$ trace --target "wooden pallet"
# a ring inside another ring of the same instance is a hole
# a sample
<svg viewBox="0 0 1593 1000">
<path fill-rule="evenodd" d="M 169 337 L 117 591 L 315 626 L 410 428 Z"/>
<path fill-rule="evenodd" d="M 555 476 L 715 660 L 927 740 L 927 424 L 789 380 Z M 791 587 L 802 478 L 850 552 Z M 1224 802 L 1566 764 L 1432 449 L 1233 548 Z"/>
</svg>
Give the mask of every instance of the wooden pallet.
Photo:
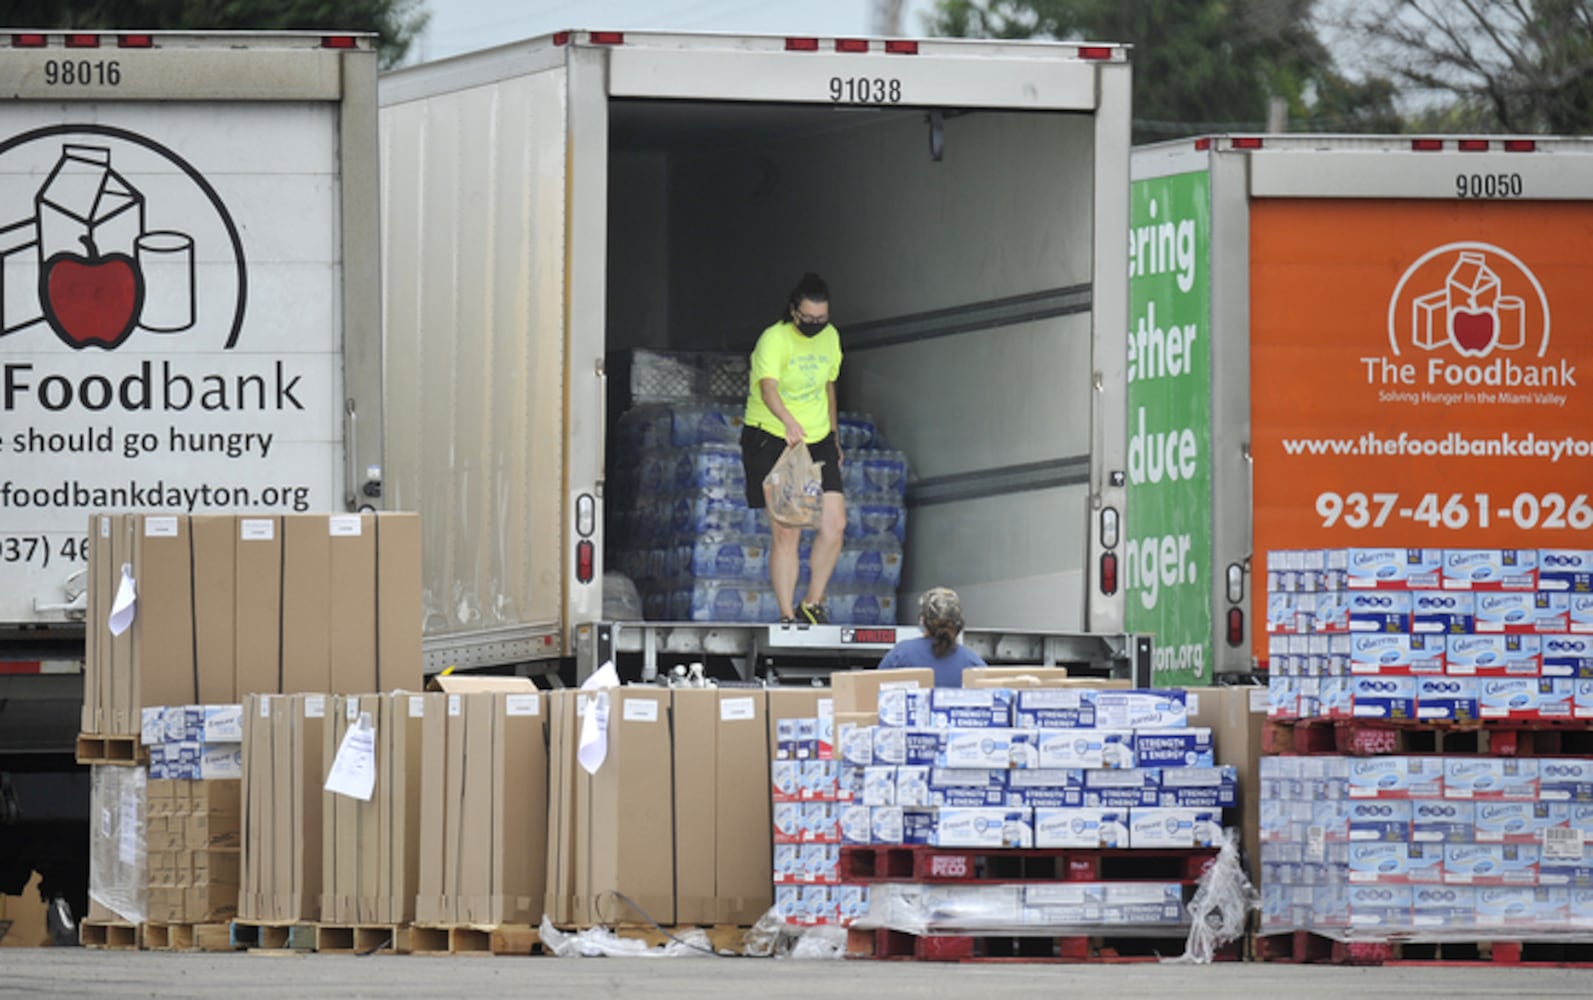
<svg viewBox="0 0 1593 1000">
<path fill-rule="evenodd" d="M 295 952 L 306 953 L 315 951 L 317 924 L 305 922 L 265 922 L 245 920 L 234 920 L 230 926 L 230 939 L 233 948 L 259 952 Z"/>
<path fill-rule="evenodd" d="M 315 951 L 322 953 L 369 954 L 408 954 L 411 949 L 411 928 L 405 925 L 359 924 L 350 925 L 322 923 L 315 925 Z"/>
<path fill-rule="evenodd" d="M 841 847 L 841 881 L 868 883 L 894 881 L 939 883 L 1149 881 L 1194 883 L 1217 856 L 1217 848 L 1169 849 L 961 849 L 912 846 L 872 846 L 850 845 Z"/>
<path fill-rule="evenodd" d="M 142 745 L 139 736 L 79 734 L 76 741 L 75 759 L 78 764 L 89 765 L 114 765 L 135 766 L 147 763 L 147 750 Z"/>
<path fill-rule="evenodd" d="M 143 925 L 143 945 L 147 950 L 221 952 L 234 950 L 230 923 L 172 923 L 151 921 Z"/>
<path fill-rule="evenodd" d="M 418 925 L 410 928 L 411 953 L 421 955 L 529 956 L 542 954 L 539 928 L 528 924 L 505 924 L 501 925 Z"/>
<path fill-rule="evenodd" d="M 1252 953 L 1256 960 L 1299 964 L 1384 965 L 1425 965 L 1440 964 L 1469 966 L 1593 968 L 1593 942 L 1500 940 L 1449 941 L 1428 943 L 1403 941 L 1339 941 L 1305 931 L 1259 936 L 1254 939 Z"/>
<path fill-rule="evenodd" d="M 112 921 L 84 920 L 79 924 L 80 943 L 87 948 L 114 950 L 139 950 L 142 946 L 142 925 L 126 922 Z"/>
<path fill-rule="evenodd" d="M 994 934 L 942 934 L 922 936 L 886 929 L 871 930 L 855 929 L 848 930 L 848 959 L 937 961 L 971 963 L 1119 963 L 1152 962 L 1182 955 L 1186 950 L 1187 934 L 1170 929 L 1166 936 L 1115 936 L 1111 935 L 1017 936 Z M 1217 951 L 1217 961 L 1238 961 L 1241 957 L 1241 946 L 1236 942 Z"/>
<path fill-rule="evenodd" d="M 1345 720 L 1341 719 L 1275 720 L 1266 720 L 1262 736 L 1262 753 L 1273 755 L 1337 754 L 1359 756 L 1394 754 L 1400 755 L 1593 756 L 1593 729 L 1588 720 L 1482 720 L 1466 722 L 1403 720 Z"/>
</svg>

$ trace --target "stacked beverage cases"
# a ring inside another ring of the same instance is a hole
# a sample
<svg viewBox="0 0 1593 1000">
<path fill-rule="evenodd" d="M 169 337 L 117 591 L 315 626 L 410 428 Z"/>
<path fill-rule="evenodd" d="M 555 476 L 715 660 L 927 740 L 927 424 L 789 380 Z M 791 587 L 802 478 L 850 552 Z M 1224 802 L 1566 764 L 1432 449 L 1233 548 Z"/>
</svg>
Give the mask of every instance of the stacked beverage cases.
<svg viewBox="0 0 1593 1000">
<path fill-rule="evenodd" d="M 768 571 L 769 528 L 763 510 L 748 509 L 740 446 L 742 403 L 693 402 L 646 403 L 629 409 L 618 422 L 611 485 L 608 566 L 635 581 L 647 620 L 667 621 L 773 623 L 780 617 Z M 895 624 L 905 536 L 905 492 L 908 469 L 904 454 L 888 447 L 866 416 L 845 414 L 838 431 L 846 459 L 842 469 L 848 514 L 845 543 L 825 598 L 832 623 L 854 625 Z M 796 598 L 804 595 L 813 533 L 806 531 L 802 541 L 802 574 Z"/>
<path fill-rule="evenodd" d="M 1593 719 L 1593 550 L 1351 549 L 1268 552 L 1269 716 L 1282 719 L 1347 718 L 1462 722 L 1477 720 Z"/>
</svg>

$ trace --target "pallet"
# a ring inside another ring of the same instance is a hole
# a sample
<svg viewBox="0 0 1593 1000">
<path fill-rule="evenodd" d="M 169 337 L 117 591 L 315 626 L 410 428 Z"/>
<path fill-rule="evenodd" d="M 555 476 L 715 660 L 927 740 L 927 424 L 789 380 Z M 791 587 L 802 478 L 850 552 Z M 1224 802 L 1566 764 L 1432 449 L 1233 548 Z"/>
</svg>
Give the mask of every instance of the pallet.
<svg viewBox="0 0 1593 1000">
<path fill-rule="evenodd" d="M 411 954 L 419 955 L 442 955 L 529 956 L 542 954 L 539 927 L 527 924 L 505 924 L 501 925 L 416 925 L 410 929 Z"/>
<path fill-rule="evenodd" d="M 841 849 L 841 881 L 868 883 L 896 881 L 938 883 L 1148 881 L 1194 883 L 1217 856 L 1217 848 L 1144 850 L 1124 849 L 961 849 L 914 846 L 876 846 L 848 845 Z"/>
<path fill-rule="evenodd" d="M 147 763 L 147 749 L 143 747 L 139 736 L 84 734 L 77 735 L 75 757 L 77 763 L 85 765 L 112 765 L 135 766 Z"/>
<path fill-rule="evenodd" d="M 1368 720 L 1312 719 L 1308 720 L 1266 720 L 1262 735 L 1262 753 L 1270 755 L 1338 754 L 1360 756 L 1393 754 L 1404 755 L 1568 756 L 1593 756 L 1593 729 L 1588 720 L 1482 720 L 1463 722 L 1404 720 Z"/>
<path fill-rule="evenodd" d="M 1306 931 L 1256 936 L 1251 951 L 1257 961 L 1301 964 L 1382 965 L 1456 965 L 1469 966 L 1593 968 L 1593 943 L 1577 942 L 1504 940 L 1449 941 L 1428 943 L 1403 941 L 1339 941 Z"/>
<path fill-rule="evenodd" d="M 1187 933 L 1155 936 L 1075 935 L 1057 936 L 1016 936 L 992 934 L 920 936 L 887 929 L 868 930 L 854 929 L 848 930 L 847 957 L 853 959 L 939 961 L 971 963 L 1121 963 L 1154 962 L 1182 955 L 1186 950 Z M 1239 961 L 1242 952 L 1237 942 L 1220 949 L 1214 957 L 1219 961 Z"/>
<path fill-rule="evenodd" d="M 87 948 L 111 950 L 140 950 L 143 944 L 142 935 L 142 925 L 117 921 L 83 920 L 79 926 L 80 945 Z"/>
<path fill-rule="evenodd" d="M 407 925 L 361 924 L 350 925 L 322 923 L 315 925 L 315 951 L 320 953 L 369 954 L 408 954 L 411 949 L 411 928 Z"/>
<path fill-rule="evenodd" d="M 153 921 L 143 924 L 143 945 L 147 950 L 221 952 L 235 950 L 231 932 L 231 925 L 227 923 L 170 923 Z"/>
<path fill-rule="evenodd" d="M 305 922 L 261 922 L 235 919 L 230 926 L 230 939 L 232 948 L 257 952 L 293 952 L 306 953 L 315 951 L 317 924 Z"/>
</svg>

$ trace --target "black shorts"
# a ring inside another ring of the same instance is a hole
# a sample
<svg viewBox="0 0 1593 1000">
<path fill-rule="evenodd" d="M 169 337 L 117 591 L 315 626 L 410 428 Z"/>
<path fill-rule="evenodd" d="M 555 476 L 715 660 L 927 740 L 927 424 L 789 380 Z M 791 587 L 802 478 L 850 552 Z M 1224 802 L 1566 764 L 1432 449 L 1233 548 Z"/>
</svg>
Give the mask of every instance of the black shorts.
<svg viewBox="0 0 1593 1000">
<path fill-rule="evenodd" d="M 741 450 L 746 479 L 746 497 L 749 508 L 760 509 L 766 507 L 762 483 L 786 449 L 785 439 L 752 426 L 744 426 L 741 435 Z M 821 471 L 822 488 L 825 493 L 843 493 L 843 488 L 836 437 L 833 431 L 824 438 L 807 446 L 814 461 L 822 462 Z"/>
</svg>

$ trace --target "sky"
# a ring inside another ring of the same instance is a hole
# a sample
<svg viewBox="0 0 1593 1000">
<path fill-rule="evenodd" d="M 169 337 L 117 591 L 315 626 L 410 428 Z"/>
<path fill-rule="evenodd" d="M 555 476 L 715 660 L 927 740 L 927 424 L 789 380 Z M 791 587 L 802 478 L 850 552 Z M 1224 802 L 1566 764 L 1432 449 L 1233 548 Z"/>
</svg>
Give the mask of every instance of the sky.
<svg viewBox="0 0 1593 1000">
<path fill-rule="evenodd" d="M 431 21 L 412 51 L 411 61 L 429 61 L 566 29 L 656 29 L 774 34 L 803 34 L 833 37 L 869 34 L 871 0 L 427 0 Z M 933 9 L 933 0 L 905 0 L 904 35 L 924 35 L 922 17 Z"/>
</svg>

